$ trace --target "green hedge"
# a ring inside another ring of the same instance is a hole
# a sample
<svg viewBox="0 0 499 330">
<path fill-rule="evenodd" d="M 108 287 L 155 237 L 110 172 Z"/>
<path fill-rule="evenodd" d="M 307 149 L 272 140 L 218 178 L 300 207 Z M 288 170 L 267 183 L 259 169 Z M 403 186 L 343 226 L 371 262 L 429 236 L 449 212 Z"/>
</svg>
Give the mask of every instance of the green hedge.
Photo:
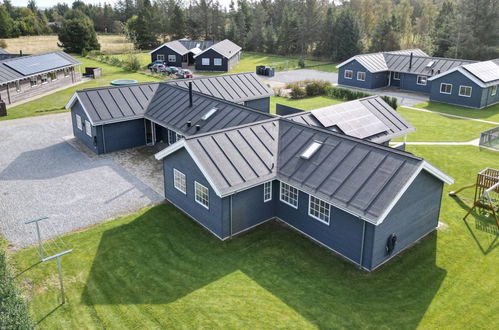
<svg viewBox="0 0 499 330">
<path fill-rule="evenodd" d="M 354 90 L 349 89 L 345 88 L 331 86 L 326 88 L 326 95 L 333 98 L 345 100 L 350 101 L 348 100 L 353 100 L 368 97 L 373 95 L 366 92 Z M 392 108 L 397 109 L 398 105 L 398 100 L 394 97 L 384 96 L 380 96 L 385 102 L 389 104 Z"/>
<path fill-rule="evenodd" d="M 33 324 L 29 314 L 27 305 L 14 283 L 14 280 L 6 264 L 6 257 L 4 251 L 0 251 L 0 329 L 33 329 Z"/>
</svg>

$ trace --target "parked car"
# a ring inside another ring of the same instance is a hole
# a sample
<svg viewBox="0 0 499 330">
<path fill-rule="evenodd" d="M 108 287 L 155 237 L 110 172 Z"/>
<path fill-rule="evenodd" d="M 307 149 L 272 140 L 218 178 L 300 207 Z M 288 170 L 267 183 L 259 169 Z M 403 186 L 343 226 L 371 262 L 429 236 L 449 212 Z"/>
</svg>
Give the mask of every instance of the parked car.
<svg viewBox="0 0 499 330">
<path fill-rule="evenodd" d="M 193 78 L 193 74 L 190 70 L 184 69 L 178 71 L 176 74 L 177 77 L 182 79 Z"/>
<path fill-rule="evenodd" d="M 151 71 L 158 72 L 167 72 L 167 66 L 163 64 L 155 64 L 151 67 Z"/>
<path fill-rule="evenodd" d="M 174 66 L 169 66 L 167 67 L 165 72 L 167 72 L 169 74 L 176 74 L 180 69 Z"/>
<path fill-rule="evenodd" d="M 165 61 L 159 60 L 157 60 L 153 62 L 149 64 L 148 65 L 147 67 L 150 71 L 152 67 L 156 64 L 161 64 L 165 65 L 166 64 Z"/>
</svg>

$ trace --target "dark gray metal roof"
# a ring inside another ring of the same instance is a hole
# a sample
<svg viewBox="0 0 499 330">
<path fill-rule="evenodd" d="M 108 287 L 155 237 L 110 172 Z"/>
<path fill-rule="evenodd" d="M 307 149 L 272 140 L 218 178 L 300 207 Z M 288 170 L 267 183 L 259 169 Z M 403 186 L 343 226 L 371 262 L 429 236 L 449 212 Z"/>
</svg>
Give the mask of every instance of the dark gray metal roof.
<svg viewBox="0 0 499 330">
<path fill-rule="evenodd" d="M 214 50 L 215 51 L 221 55 L 229 59 L 231 58 L 241 51 L 242 48 L 233 42 L 227 39 L 221 41 L 206 49 L 201 53 L 196 55 L 195 57 L 198 56 L 203 53 L 210 49 Z"/>
<path fill-rule="evenodd" d="M 475 61 L 456 59 L 432 57 L 413 56 L 411 69 L 409 68 L 410 62 L 410 55 L 384 54 L 384 56 L 389 71 L 427 75 L 429 76 L 438 74 L 466 64 L 474 63 Z M 433 65 L 429 66 L 432 61 Z"/>
<path fill-rule="evenodd" d="M 409 153 L 317 128 L 301 124 L 281 118 L 189 137 L 163 150 L 156 155 L 156 159 L 162 159 L 184 146 L 195 156 L 196 162 L 219 195 L 226 196 L 273 179 L 278 179 L 350 213 L 376 224 L 380 222 L 389 208 L 393 207 L 393 201 L 399 198 L 410 183 L 423 167 L 424 160 Z M 315 141 L 321 142 L 321 147 L 308 159 L 304 159 L 301 154 Z"/>
<path fill-rule="evenodd" d="M 352 136 L 365 139 L 377 143 L 383 143 L 399 136 L 402 136 L 414 131 L 416 129 L 402 117 L 381 98 L 378 95 L 351 101 L 305 112 L 285 116 L 285 118 L 307 125 L 323 128 L 336 132 L 340 132 Z M 329 122 L 328 125 L 325 120 L 320 119 L 326 117 Z"/>
<path fill-rule="evenodd" d="M 70 103 L 72 105 L 74 99 L 78 99 L 89 117 L 93 125 L 100 125 L 109 123 L 142 118 L 158 87 L 159 83 L 147 83 L 135 85 L 97 88 L 78 91 L 74 94 L 73 99 Z"/>
<path fill-rule="evenodd" d="M 0 54 L 9 54 L 7 51 L 2 48 L 0 48 Z"/>
<path fill-rule="evenodd" d="M 273 118 L 274 116 L 237 104 L 202 94 L 198 92 L 193 92 L 193 107 L 189 107 L 189 90 L 169 84 L 160 84 L 145 114 L 146 118 L 186 136 L 219 130 L 229 127 L 237 126 Z M 203 121 L 202 117 L 208 113 L 211 109 L 217 109 L 209 119 Z M 191 123 L 191 127 L 186 126 L 189 120 Z M 199 130 L 196 129 L 196 125 L 200 126 Z"/>
<path fill-rule="evenodd" d="M 427 54 L 422 50 L 418 48 L 414 49 L 410 49 L 391 51 L 387 51 L 386 53 L 395 54 L 410 55 L 412 52 L 413 56 L 419 56 L 428 57 L 429 55 Z"/>
<path fill-rule="evenodd" d="M 197 48 L 198 48 L 202 51 L 210 47 L 219 42 L 220 41 L 207 41 L 195 40 L 182 39 L 178 40 L 186 49 L 191 50 Z"/>
<path fill-rule="evenodd" d="M 178 85 L 177 86 L 188 88 L 188 82 L 192 80 L 193 86 L 193 90 L 222 99 L 234 102 L 241 102 L 268 97 L 274 95 L 273 91 L 257 77 L 256 73 L 240 73 L 236 74 L 233 74 L 217 76 L 211 76 L 186 80 L 175 80 L 167 83 Z"/>
<path fill-rule="evenodd" d="M 74 58 L 62 51 L 54 52 L 36 55 L 30 55 L 12 58 L 0 61 L 0 85 L 29 77 L 35 75 L 55 70 L 82 64 Z"/>
<path fill-rule="evenodd" d="M 192 51 L 195 55 L 201 52 L 219 42 L 217 41 L 200 41 L 184 39 L 174 40 L 163 44 L 158 47 L 149 53 L 152 53 L 163 47 L 167 47 L 171 49 L 180 55 L 184 55 Z"/>
</svg>

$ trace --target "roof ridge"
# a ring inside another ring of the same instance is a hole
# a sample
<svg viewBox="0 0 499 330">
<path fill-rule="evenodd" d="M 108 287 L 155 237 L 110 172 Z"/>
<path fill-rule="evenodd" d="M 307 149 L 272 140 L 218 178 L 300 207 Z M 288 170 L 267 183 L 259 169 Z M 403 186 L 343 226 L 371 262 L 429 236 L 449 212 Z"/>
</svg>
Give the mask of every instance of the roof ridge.
<svg viewBox="0 0 499 330">
<path fill-rule="evenodd" d="M 128 84 L 130 85 L 112 86 L 105 86 L 95 87 L 78 90 L 77 89 L 76 93 L 83 92 L 99 90 L 114 89 L 120 88 L 124 88 L 136 86 L 150 85 L 153 84 L 161 84 L 166 82 L 138 82 L 140 83 Z"/>
<path fill-rule="evenodd" d="M 3 60 L 0 62 L 6 62 L 8 61 L 21 59 L 28 58 L 45 55 L 52 54 L 58 54 L 63 53 L 63 54 L 71 56 L 71 55 L 68 54 L 61 50 L 58 50 L 54 51 L 36 54 L 31 54 L 14 57 Z M 16 54 L 8 54 L 11 55 L 18 55 Z"/>
<path fill-rule="evenodd" d="M 413 55 L 413 58 L 436 59 L 435 60 L 441 59 L 440 60 L 460 61 L 470 62 L 473 63 L 481 62 L 483 61 L 478 61 L 465 59 L 451 58 L 442 57 L 430 56 L 425 56 Z M 388 55 L 399 56 L 409 57 L 412 55 L 408 54 L 401 54 L 386 52 L 381 53 L 384 55 L 386 54 Z"/>
</svg>

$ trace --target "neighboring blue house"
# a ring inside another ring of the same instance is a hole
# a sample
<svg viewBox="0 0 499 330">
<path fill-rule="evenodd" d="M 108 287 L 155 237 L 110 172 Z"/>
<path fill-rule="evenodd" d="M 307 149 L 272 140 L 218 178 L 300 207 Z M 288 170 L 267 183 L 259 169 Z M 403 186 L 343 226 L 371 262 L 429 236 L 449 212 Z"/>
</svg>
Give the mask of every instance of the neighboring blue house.
<svg viewBox="0 0 499 330">
<path fill-rule="evenodd" d="M 454 104 L 467 107 L 482 108 L 492 105 L 498 102 L 496 90 L 499 83 L 499 60 L 480 62 L 465 60 L 431 57 L 418 49 L 406 50 L 357 55 L 338 65 L 339 70 L 338 81 L 340 85 L 366 89 L 373 89 L 391 86 L 399 89 L 429 94 L 431 100 L 446 103 Z"/>
<path fill-rule="evenodd" d="M 185 39 L 181 39 L 168 42 L 162 45 L 150 52 L 152 62 L 158 60 L 165 61 L 168 66 L 185 67 L 195 65 L 196 70 L 205 71 L 218 71 L 225 72 L 229 71 L 233 66 L 239 62 L 241 55 L 241 48 L 230 40 L 226 39 L 222 41 L 194 41 Z"/>
<path fill-rule="evenodd" d="M 444 182 L 450 185 L 454 180 L 423 159 L 408 153 L 329 130 L 303 124 L 284 118 L 273 118 L 264 121 L 184 138 L 156 154 L 157 160 L 163 160 L 164 168 L 165 198 L 223 241 L 268 220 L 277 219 L 366 270 L 374 270 L 437 228 Z"/>
</svg>

